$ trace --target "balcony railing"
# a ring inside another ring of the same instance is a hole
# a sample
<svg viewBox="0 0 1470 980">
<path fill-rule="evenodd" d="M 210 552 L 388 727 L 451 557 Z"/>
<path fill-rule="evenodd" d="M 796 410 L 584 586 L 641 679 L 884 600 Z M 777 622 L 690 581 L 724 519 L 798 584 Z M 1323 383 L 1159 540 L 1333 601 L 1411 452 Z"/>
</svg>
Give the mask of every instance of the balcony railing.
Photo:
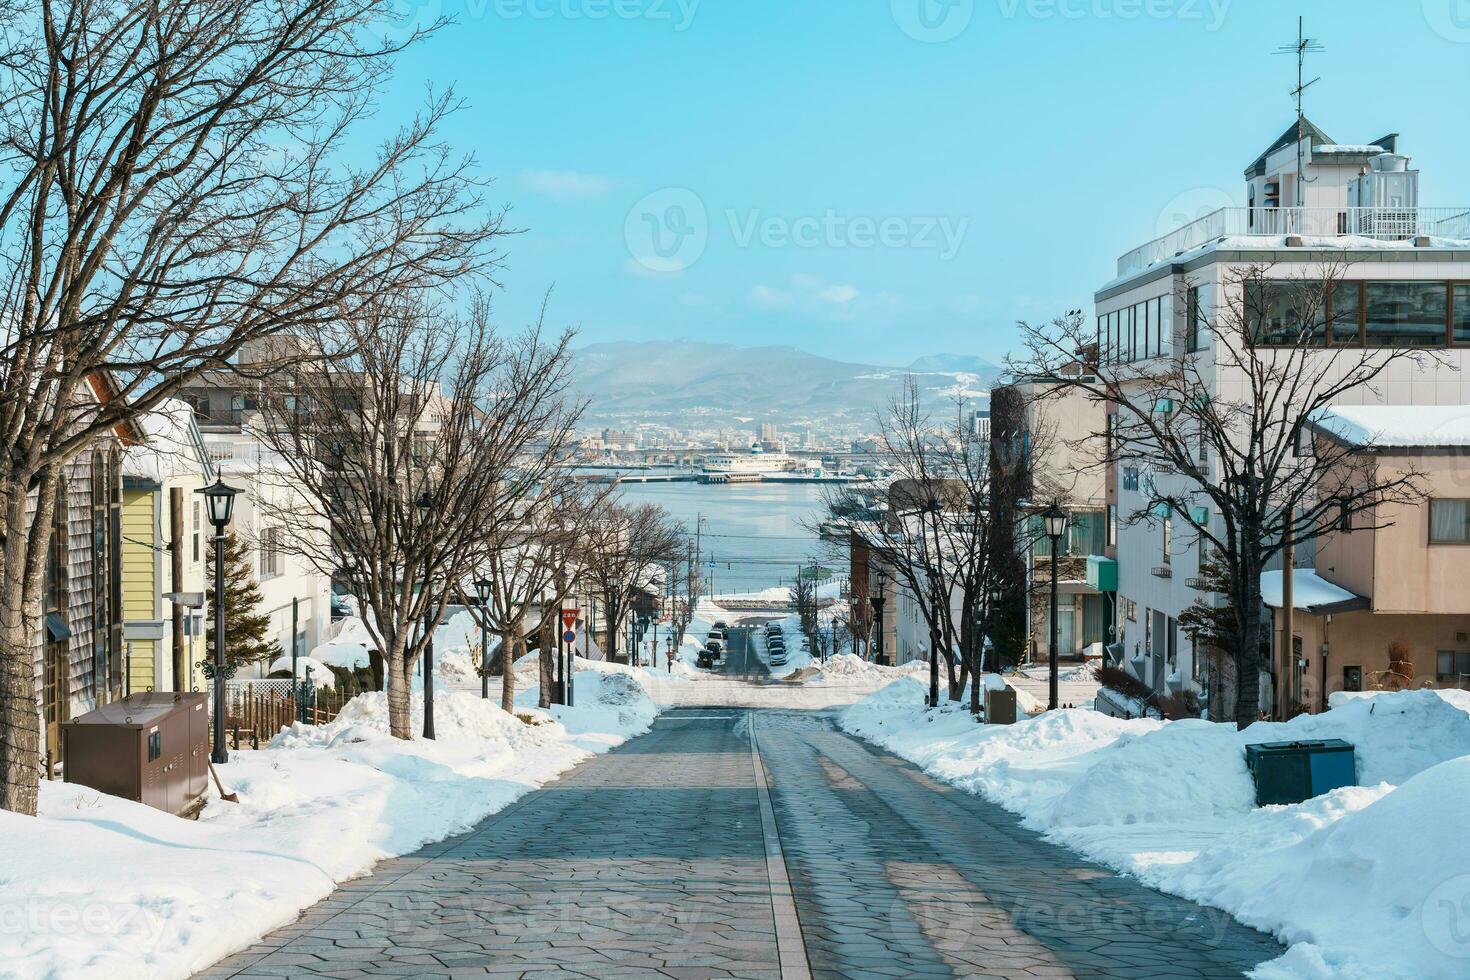
<svg viewBox="0 0 1470 980">
<path fill-rule="evenodd" d="M 1359 237 L 1382 241 L 1402 241 L 1420 236 L 1470 240 L 1470 207 L 1396 208 L 1324 208 L 1320 207 L 1266 208 L 1231 207 L 1219 209 L 1121 256 L 1118 261 L 1118 276 L 1123 276 L 1221 238 L 1260 236 L 1264 237 L 1299 236 L 1306 238 L 1340 238 Z"/>
</svg>

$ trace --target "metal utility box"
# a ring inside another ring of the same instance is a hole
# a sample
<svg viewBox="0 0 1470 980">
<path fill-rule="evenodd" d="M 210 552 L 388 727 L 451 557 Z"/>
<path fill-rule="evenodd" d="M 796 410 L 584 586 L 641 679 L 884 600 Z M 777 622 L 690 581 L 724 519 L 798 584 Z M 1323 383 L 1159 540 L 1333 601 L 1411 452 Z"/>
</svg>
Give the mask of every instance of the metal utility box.
<svg viewBox="0 0 1470 980">
<path fill-rule="evenodd" d="M 1246 748 L 1246 763 L 1257 784 L 1257 805 L 1295 804 L 1343 786 L 1356 785 L 1355 756 L 1354 746 L 1342 740 L 1332 739 L 1322 741 L 1250 744 Z"/>
<path fill-rule="evenodd" d="M 1017 702 L 1016 693 L 1013 689 L 1007 688 L 1002 690 L 986 689 L 984 693 L 984 704 L 985 720 L 987 724 L 1015 724 L 1017 720 Z"/>
<path fill-rule="evenodd" d="M 133 694 L 64 723 L 65 780 L 176 814 L 184 811 L 206 792 L 210 751 L 208 695 L 204 693 L 149 692 Z"/>
</svg>

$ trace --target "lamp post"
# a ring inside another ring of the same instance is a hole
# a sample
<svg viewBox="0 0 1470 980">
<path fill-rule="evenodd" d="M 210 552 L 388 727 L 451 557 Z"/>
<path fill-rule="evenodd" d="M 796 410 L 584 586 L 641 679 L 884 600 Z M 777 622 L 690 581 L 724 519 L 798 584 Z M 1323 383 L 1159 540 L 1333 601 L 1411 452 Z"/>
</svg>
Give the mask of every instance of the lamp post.
<svg viewBox="0 0 1470 980">
<path fill-rule="evenodd" d="M 482 677 L 482 699 L 489 699 L 489 671 L 490 667 L 488 649 L 489 617 L 489 606 L 493 584 L 489 578 L 480 578 L 474 583 L 480 603 L 482 615 L 481 631 Z M 510 669 L 510 665 L 506 665 L 504 669 Z"/>
<path fill-rule="evenodd" d="M 228 759 L 225 737 L 226 687 L 227 677 L 225 649 L 224 593 L 225 529 L 232 516 L 234 497 L 240 491 L 227 485 L 217 476 L 215 483 L 194 492 L 204 496 L 208 518 L 215 528 L 215 565 L 214 616 L 215 650 L 213 686 L 213 746 L 210 759 L 213 763 L 224 764 Z"/>
<path fill-rule="evenodd" d="M 874 662 L 880 665 L 884 664 L 883 608 L 886 599 L 885 594 L 887 575 L 886 571 L 880 570 L 878 576 L 879 589 L 877 595 L 869 598 L 874 612 L 875 630 L 877 643 Z"/>
<path fill-rule="evenodd" d="M 422 584 L 424 607 L 424 625 L 426 645 L 423 657 L 423 696 L 424 702 L 423 739 L 435 740 L 434 721 L 433 661 L 433 618 L 431 610 L 429 567 L 426 562 Z M 415 502 L 421 521 L 421 525 L 426 525 L 429 516 L 433 509 L 433 500 L 426 489 Z"/>
<path fill-rule="evenodd" d="M 1069 515 L 1059 507 L 1054 505 L 1042 515 L 1046 534 L 1050 541 L 1050 599 L 1049 710 L 1056 710 L 1058 705 L 1058 554 L 1062 537 L 1066 530 Z"/>
</svg>

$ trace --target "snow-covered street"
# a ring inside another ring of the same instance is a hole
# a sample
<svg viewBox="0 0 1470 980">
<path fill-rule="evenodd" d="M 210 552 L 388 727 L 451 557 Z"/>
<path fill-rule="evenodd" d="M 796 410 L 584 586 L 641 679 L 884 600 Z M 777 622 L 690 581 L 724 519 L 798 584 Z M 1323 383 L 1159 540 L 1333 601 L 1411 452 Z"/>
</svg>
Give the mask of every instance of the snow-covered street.
<svg viewBox="0 0 1470 980">
<path fill-rule="evenodd" d="M 1282 724 L 1260 723 L 1244 731 L 1202 721 L 1120 720 L 1085 710 L 1062 710 L 1009 726 L 977 726 L 963 709 L 926 710 L 920 683 L 904 678 L 844 711 L 841 726 L 919 765 L 936 778 L 1021 814 L 1024 825 L 1086 856 L 1168 892 L 1225 910 L 1247 925 L 1272 933 L 1290 946 L 1285 955 L 1256 971 L 1260 978 L 1412 978 L 1465 976 L 1470 962 L 1470 852 L 1460 840 L 1461 811 L 1470 789 L 1470 697 L 1461 692 L 1417 691 L 1337 698 L 1331 711 Z M 1343 738 L 1357 748 L 1358 784 L 1295 805 L 1257 807 L 1244 753 L 1246 743 Z"/>
</svg>

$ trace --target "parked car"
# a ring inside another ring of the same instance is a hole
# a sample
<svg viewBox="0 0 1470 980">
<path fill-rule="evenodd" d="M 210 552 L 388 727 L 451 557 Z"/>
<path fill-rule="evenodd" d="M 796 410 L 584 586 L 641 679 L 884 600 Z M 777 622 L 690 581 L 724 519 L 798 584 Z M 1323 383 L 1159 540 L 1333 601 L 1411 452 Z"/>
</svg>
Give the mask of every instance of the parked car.
<svg viewBox="0 0 1470 980">
<path fill-rule="evenodd" d="M 783 640 L 772 640 L 768 645 L 768 649 L 773 652 L 785 650 L 785 645 Z"/>
<path fill-rule="evenodd" d="M 714 664 L 714 659 L 712 654 L 706 649 L 699 651 L 697 655 L 697 662 L 699 667 L 707 669 L 712 668 Z"/>
<path fill-rule="evenodd" d="M 711 639 L 707 641 L 705 649 L 710 652 L 714 659 L 721 659 L 723 655 L 723 643 L 719 640 L 715 639 Z"/>
<path fill-rule="evenodd" d="M 717 628 L 712 628 L 707 635 L 708 639 L 717 640 L 723 642 L 727 639 L 727 634 L 723 629 Z"/>
<path fill-rule="evenodd" d="M 726 631 L 730 628 L 724 620 L 713 622 L 713 628 L 722 631 Z"/>
<path fill-rule="evenodd" d="M 784 666 L 787 662 L 787 658 L 784 652 L 773 653 L 770 659 L 771 665 L 774 666 Z"/>
</svg>

